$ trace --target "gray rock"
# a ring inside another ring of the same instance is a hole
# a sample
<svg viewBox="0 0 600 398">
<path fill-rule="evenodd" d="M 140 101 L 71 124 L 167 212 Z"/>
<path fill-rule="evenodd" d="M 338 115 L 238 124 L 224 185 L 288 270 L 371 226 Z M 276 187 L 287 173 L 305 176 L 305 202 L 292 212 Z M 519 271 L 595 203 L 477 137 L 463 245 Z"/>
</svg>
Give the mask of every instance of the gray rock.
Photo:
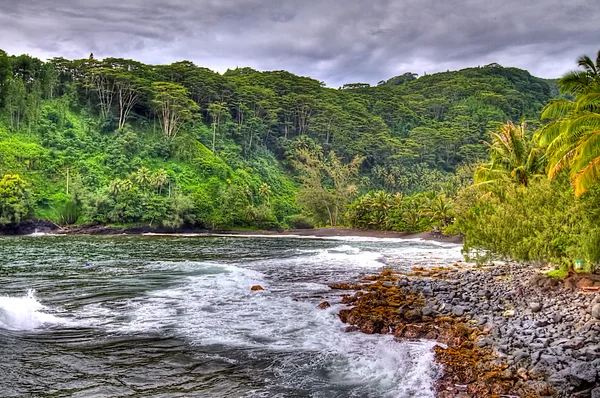
<svg viewBox="0 0 600 398">
<path fill-rule="evenodd" d="M 428 307 L 424 307 L 422 310 L 422 315 L 425 316 L 429 316 L 433 314 L 434 312 L 434 310 L 432 308 Z"/>
<path fill-rule="evenodd" d="M 530 305 L 529 306 L 532 311 L 532 312 L 536 313 L 542 310 L 542 304 L 537 302 L 532 302 L 528 304 Z"/>
<path fill-rule="evenodd" d="M 575 365 L 571 367 L 570 373 L 570 377 L 572 381 L 574 381 L 576 385 L 587 384 L 592 384 L 595 382 L 598 370 L 590 363 L 584 362 Z"/>
<path fill-rule="evenodd" d="M 560 323 L 562 319 L 563 315 L 559 313 L 555 313 L 553 316 L 553 319 L 554 323 Z"/>
<path fill-rule="evenodd" d="M 393 283 L 389 281 L 384 281 L 382 284 L 383 287 L 389 288 L 393 287 Z"/>
<path fill-rule="evenodd" d="M 594 388 L 591 392 L 591 398 L 600 398 L 600 387 L 596 387 L 598 388 Z"/>
<path fill-rule="evenodd" d="M 600 319 L 600 304 L 596 304 L 592 306 L 591 314 L 593 318 Z"/>
<path fill-rule="evenodd" d="M 455 316 L 463 316 L 466 310 L 467 309 L 463 306 L 457 305 L 453 307 L 452 311 Z"/>
</svg>

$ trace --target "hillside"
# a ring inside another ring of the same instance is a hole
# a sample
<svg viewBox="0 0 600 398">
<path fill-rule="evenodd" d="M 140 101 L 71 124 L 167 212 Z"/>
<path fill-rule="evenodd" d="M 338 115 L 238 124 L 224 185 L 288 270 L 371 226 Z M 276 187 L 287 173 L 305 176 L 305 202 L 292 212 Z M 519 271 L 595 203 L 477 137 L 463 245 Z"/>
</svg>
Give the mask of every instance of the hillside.
<svg viewBox="0 0 600 398">
<path fill-rule="evenodd" d="M 355 192 L 379 189 L 410 194 L 458 184 L 454 174 L 458 166 L 486 158 L 487 131 L 508 120 L 526 119 L 535 127 L 542 107 L 556 92 L 555 83 L 531 76 L 527 71 L 495 65 L 411 78 L 394 78 L 375 87 L 352 83 L 340 89 L 325 88 L 320 82 L 283 71 L 261 72 L 248 68 L 237 68 L 221 75 L 186 61 L 168 65 L 145 65 L 132 60 L 112 59 L 52 60 L 46 63 L 26 55 L 10 56 L 0 51 L 0 175 L 16 175 L 4 180 L 4 199 L 17 195 L 28 203 L 16 216 L 0 215 L 0 224 L 12 225 L 27 217 L 50 219 L 60 224 L 77 223 L 145 224 L 178 227 L 185 224 L 213 228 L 249 227 L 268 228 L 316 223 L 325 224 L 324 220 L 295 198 L 302 181 L 297 161 L 308 152 L 319 158 L 333 151 L 342 163 L 361 157 Z M 333 186 L 335 182 L 325 175 L 323 184 Z"/>
</svg>

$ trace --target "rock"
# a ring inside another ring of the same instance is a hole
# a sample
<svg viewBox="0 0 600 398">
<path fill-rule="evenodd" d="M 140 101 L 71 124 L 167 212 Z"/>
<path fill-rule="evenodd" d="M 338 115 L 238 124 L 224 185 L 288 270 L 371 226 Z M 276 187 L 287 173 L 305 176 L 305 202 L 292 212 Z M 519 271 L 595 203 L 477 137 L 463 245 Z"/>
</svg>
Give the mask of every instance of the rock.
<svg viewBox="0 0 600 398">
<path fill-rule="evenodd" d="M 383 287 L 390 288 L 394 286 L 392 282 L 388 281 L 384 281 L 382 284 Z"/>
<path fill-rule="evenodd" d="M 553 315 L 553 319 L 554 323 L 560 323 L 563 317 L 562 314 L 558 313 L 556 313 Z"/>
<path fill-rule="evenodd" d="M 256 285 L 251 287 L 251 291 L 260 291 L 265 289 L 263 287 L 259 285 Z"/>
<path fill-rule="evenodd" d="M 532 312 L 536 313 L 541 311 L 542 307 L 542 304 L 537 302 L 533 302 L 529 303 L 529 306 L 532 311 Z"/>
<path fill-rule="evenodd" d="M 321 309 L 325 309 L 331 307 L 330 303 L 328 301 L 324 301 L 318 305 L 318 308 Z"/>
<path fill-rule="evenodd" d="M 594 282 L 591 280 L 587 278 L 581 278 L 576 284 L 577 288 L 583 288 L 593 286 Z"/>
<path fill-rule="evenodd" d="M 597 318 L 595 319 L 600 319 L 600 304 L 596 304 L 592 306 L 591 313 L 592 317 Z"/>
<path fill-rule="evenodd" d="M 575 365 L 571 367 L 570 376 L 571 382 L 577 386 L 584 385 L 591 385 L 595 382 L 598 370 L 592 364 L 587 362 L 583 362 Z"/>
<path fill-rule="evenodd" d="M 505 312 L 504 310 L 503 316 L 506 317 L 511 317 L 515 316 L 516 311 L 514 310 L 506 310 Z"/>
<path fill-rule="evenodd" d="M 467 309 L 463 306 L 458 305 L 453 307 L 452 312 L 455 316 L 463 316 L 466 310 Z"/>
<path fill-rule="evenodd" d="M 432 308 L 428 307 L 424 307 L 422 310 L 422 315 L 425 316 L 429 316 L 433 314 L 434 312 Z"/>
<path fill-rule="evenodd" d="M 591 398 L 600 398 L 600 387 L 596 387 L 598 388 L 594 388 L 591 392 Z"/>
<path fill-rule="evenodd" d="M 563 348 L 566 349 L 572 349 L 576 350 L 582 348 L 584 345 L 584 341 L 580 339 L 571 339 L 573 340 L 569 340 L 563 344 Z"/>
<path fill-rule="evenodd" d="M 421 316 L 421 311 L 417 309 L 413 310 L 409 310 L 405 312 L 403 316 L 407 321 L 412 322 L 417 322 L 421 320 L 422 314 Z"/>
</svg>

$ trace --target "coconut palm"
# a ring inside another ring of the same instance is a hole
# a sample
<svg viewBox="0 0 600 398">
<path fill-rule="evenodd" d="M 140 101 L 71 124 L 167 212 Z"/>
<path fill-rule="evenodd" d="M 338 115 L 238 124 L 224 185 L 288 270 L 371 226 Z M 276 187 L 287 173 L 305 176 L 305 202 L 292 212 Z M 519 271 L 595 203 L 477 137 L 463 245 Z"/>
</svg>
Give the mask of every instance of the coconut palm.
<svg viewBox="0 0 600 398">
<path fill-rule="evenodd" d="M 489 132 L 491 141 L 488 145 L 488 149 L 491 161 L 480 166 L 475 172 L 475 182 L 480 184 L 494 182 L 500 180 L 507 179 L 522 185 L 527 186 L 530 180 L 542 174 L 545 166 L 543 152 L 542 148 L 536 148 L 533 142 L 526 136 L 526 123 L 524 122 L 517 126 L 509 121 L 494 132 Z"/>
<path fill-rule="evenodd" d="M 546 151 L 549 163 L 548 172 L 549 178 L 554 178 L 563 170 L 570 170 L 570 178 L 575 191 L 575 195 L 579 197 L 594 183 L 600 181 L 600 86 L 591 89 L 585 94 L 579 95 L 575 101 L 559 100 L 551 102 L 542 113 L 542 119 L 551 119 L 553 120 L 538 133 L 537 138 L 540 145 L 547 145 Z"/>
<path fill-rule="evenodd" d="M 578 65 L 584 69 L 568 72 L 559 80 L 559 84 L 561 92 L 573 95 L 586 94 L 592 87 L 600 85 L 600 51 L 599 49 L 595 62 L 589 56 L 585 55 L 578 58 Z"/>
<path fill-rule="evenodd" d="M 134 182 L 143 189 L 145 190 L 145 189 L 151 182 L 151 174 L 149 170 L 145 167 L 142 167 L 132 174 L 132 178 L 133 182 Z"/>
<path fill-rule="evenodd" d="M 588 56 L 579 57 L 579 65 L 585 69 L 579 72 L 568 72 L 559 82 L 562 92 L 576 95 L 575 100 L 562 99 L 553 101 L 545 107 L 542 113 L 542 119 L 551 119 L 549 123 L 537 133 L 536 137 L 540 145 L 547 146 L 546 151 L 548 158 L 548 178 L 554 178 L 563 170 L 570 170 L 570 176 L 577 198 L 586 192 L 592 184 L 600 181 L 600 51 L 595 64 Z"/>
<path fill-rule="evenodd" d="M 164 186 L 167 184 L 169 178 L 168 173 L 162 168 L 158 170 L 151 176 L 151 184 L 157 189 L 157 193 L 160 195 Z"/>
</svg>

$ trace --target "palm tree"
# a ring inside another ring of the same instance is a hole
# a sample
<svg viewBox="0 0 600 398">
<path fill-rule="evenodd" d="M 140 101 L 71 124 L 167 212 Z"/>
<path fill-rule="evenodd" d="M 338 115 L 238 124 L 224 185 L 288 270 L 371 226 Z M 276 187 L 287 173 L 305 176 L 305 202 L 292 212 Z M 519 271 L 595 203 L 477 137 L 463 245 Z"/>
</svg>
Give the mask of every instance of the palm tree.
<svg viewBox="0 0 600 398">
<path fill-rule="evenodd" d="M 270 208 L 270 203 L 271 189 L 269 185 L 265 182 L 259 187 L 259 195 L 266 199 L 267 204 Z"/>
<path fill-rule="evenodd" d="M 542 119 L 551 119 L 553 120 L 536 135 L 540 145 L 547 145 L 546 151 L 549 162 L 548 175 L 550 179 L 554 178 L 563 170 L 569 169 L 571 181 L 577 197 L 581 196 L 594 183 L 600 181 L 600 86 L 589 89 L 587 93 L 579 95 L 575 101 L 559 100 L 551 102 L 542 112 Z"/>
<path fill-rule="evenodd" d="M 522 122 L 519 126 L 515 126 L 510 120 L 494 132 L 490 132 L 491 142 L 487 144 L 491 162 L 479 166 L 475 172 L 475 182 L 480 184 L 496 182 L 503 179 L 507 179 L 522 185 L 527 186 L 530 180 L 542 174 L 544 169 L 544 162 L 543 149 L 535 147 L 533 142 L 526 136 L 526 123 Z"/>
<path fill-rule="evenodd" d="M 559 81 L 560 91 L 566 94 L 577 95 L 589 92 L 590 88 L 600 85 L 600 51 L 599 49 L 595 63 L 589 56 L 585 55 L 578 58 L 578 65 L 585 70 L 579 70 L 567 72 Z"/>
<path fill-rule="evenodd" d="M 132 174 L 132 178 L 134 182 L 138 185 L 145 191 L 146 187 L 151 183 L 151 175 L 149 170 L 145 167 L 141 167 L 141 168 L 136 171 L 136 172 Z"/>
<path fill-rule="evenodd" d="M 162 168 L 158 170 L 151 176 L 151 184 L 157 189 L 157 193 L 160 195 L 162 191 L 162 188 L 167 184 L 168 180 L 168 176 L 167 172 L 163 169 Z"/>
<path fill-rule="evenodd" d="M 570 170 L 570 178 L 577 198 L 586 192 L 592 184 L 600 181 L 600 50 L 595 65 L 588 56 L 579 57 L 578 63 L 585 69 L 579 72 L 570 72 L 560 79 L 559 83 L 563 92 L 576 95 L 575 100 L 562 99 L 552 101 L 543 109 L 542 118 L 552 120 L 535 135 L 539 145 L 547 146 L 546 151 L 549 160 L 548 171 L 549 178 L 554 178 L 563 170 Z"/>
</svg>

